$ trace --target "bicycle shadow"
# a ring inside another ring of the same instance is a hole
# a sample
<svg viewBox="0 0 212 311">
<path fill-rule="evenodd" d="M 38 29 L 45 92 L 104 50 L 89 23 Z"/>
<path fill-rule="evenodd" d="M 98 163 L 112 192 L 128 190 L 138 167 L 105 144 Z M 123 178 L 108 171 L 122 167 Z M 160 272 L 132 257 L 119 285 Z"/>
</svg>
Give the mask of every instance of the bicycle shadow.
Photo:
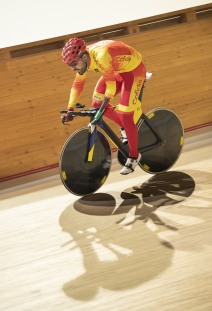
<svg viewBox="0 0 212 311">
<path fill-rule="evenodd" d="M 150 230 L 146 224 L 150 218 L 157 225 L 163 226 L 166 230 L 177 230 L 177 228 L 167 225 L 157 216 L 155 212 L 160 206 L 176 204 L 190 196 L 194 189 L 194 181 L 189 175 L 178 172 L 170 172 L 154 176 L 140 186 L 135 186 L 127 189 L 121 193 L 99 193 L 84 197 L 67 207 L 61 215 L 59 222 L 63 230 L 71 235 L 75 245 L 71 250 L 73 257 L 75 252 L 80 250 L 83 258 L 82 264 L 84 268 L 83 272 L 73 279 L 63 285 L 63 289 L 66 295 L 74 299 L 85 301 L 93 299 L 98 293 L 101 288 L 120 291 L 133 288 L 156 277 L 168 268 L 172 263 L 172 259 L 174 252 L 173 246 L 167 241 L 162 240 L 154 231 Z"/>
<path fill-rule="evenodd" d="M 139 220 L 148 221 L 148 218 L 152 220 L 154 224 L 158 225 L 162 225 L 172 230 L 177 230 L 177 228 L 169 225 L 162 221 L 159 217 L 155 212 L 160 207 L 165 206 L 169 206 L 177 204 L 183 201 L 190 196 L 193 192 L 195 188 L 195 183 L 192 177 L 185 173 L 172 171 L 153 176 L 144 183 L 139 186 L 134 186 L 127 189 L 121 193 L 121 197 L 125 200 L 131 195 L 135 195 L 143 201 L 142 205 L 135 213 L 136 217 L 135 221 Z"/>
</svg>

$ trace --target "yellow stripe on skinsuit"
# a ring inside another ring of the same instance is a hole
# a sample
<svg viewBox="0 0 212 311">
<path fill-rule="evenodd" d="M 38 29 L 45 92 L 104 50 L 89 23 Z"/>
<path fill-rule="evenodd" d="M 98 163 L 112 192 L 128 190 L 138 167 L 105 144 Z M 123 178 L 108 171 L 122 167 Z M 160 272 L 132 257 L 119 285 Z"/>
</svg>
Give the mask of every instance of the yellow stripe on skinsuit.
<svg viewBox="0 0 212 311">
<path fill-rule="evenodd" d="M 141 103 L 138 99 L 137 103 L 136 107 L 137 105 L 137 107 L 134 112 L 134 116 L 133 117 L 135 125 L 138 121 L 142 113 L 141 104 Z"/>
<path fill-rule="evenodd" d="M 140 94 L 141 88 L 143 84 L 145 78 L 143 77 L 135 77 L 134 82 L 132 86 L 131 93 L 130 92 L 129 106 L 124 106 L 120 104 L 119 104 L 115 110 L 119 110 L 125 112 L 133 112 L 134 110 L 134 117 L 133 115 L 135 125 L 142 114 L 141 103 L 138 99 L 138 98 Z"/>
<path fill-rule="evenodd" d="M 134 80 L 134 82 L 132 86 L 130 96 L 129 103 L 129 107 L 133 107 L 137 104 L 141 89 L 142 86 L 145 78 L 143 77 L 135 77 Z"/>
<path fill-rule="evenodd" d="M 136 124 L 142 113 L 141 104 L 141 103 L 138 98 L 139 98 L 140 93 L 142 85 L 143 85 L 145 78 L 143 77 L 135 77 L 134 79 L 134 83 L 133 83 L 130 95 L 129 103 L 129 107 L 134 107 L 134 114 L 133 119 L 134 117 L 134 123 Z"/>
<path fill-rule="evenodd" d="M 93 97 L 93 98 L 97 100 L 102 101 L 104 100 L 104 94 L 99 93 L 95 91 L 94 90 Z"/>
<path fill-rule="evenodd" d="M 138 99 L 136 104 L 132 107 L 125 106 L 118 104 L 120 105 L 117 105 L 115 110 L 119 110 L 125 112 L 133 112 L 134 110 L 134 117 L 133 115 L 134 123 L 136 124 L 140 117 L 142 113 L 141 104 L 141 103 Z"/>
</svg>

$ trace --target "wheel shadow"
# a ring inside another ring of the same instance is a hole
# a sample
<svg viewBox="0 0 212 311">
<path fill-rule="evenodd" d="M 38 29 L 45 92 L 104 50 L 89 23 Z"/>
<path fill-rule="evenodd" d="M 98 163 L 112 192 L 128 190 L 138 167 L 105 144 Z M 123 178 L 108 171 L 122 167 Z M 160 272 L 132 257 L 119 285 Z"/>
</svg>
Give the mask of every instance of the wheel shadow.
<svg viewBox="0 0 212 311">
<path fill-rule="evenodd" d="M 137 208 L 135 214 L 137 216 L 134 221 L 140 220 L 147 221 L 150 219 L 152 220 L 154 224 L 164 226 L 172 230 L 177 230 L 177 228 L 168 224 L 161 220 L 157 214 L 155 213 L 159 207 L 176 205 L 191 196 L 195 188 L 195 183 L 192 177 L 185 173 L 172 171 L 157 175 L 152 177 L 145 182 L 138 186 L 134 186 L 127 189 L 121 193 L 121 197 L 124 199 L 123 204 L 124 205 L 126 200 L 134 195 L 138 197 L 142 201 L 142 205 Z M 120 205 L 120 210 L 122 207 Z"/>
<path fill-rule="evenodd" d="M 150 219 L 156 226 L 161 226 L 167 230 L 177 230 L 178 228 L 165 223 L 159 217 L 155 212 L 159 207 L 177 204 L 190 196 L 194 190 L 195 186 L 194 180 L 187 174 L 179 172 L 169 172 L 162 174 L 153 176 L 144 183 L 125 189 L 121 194 L 117 192 L 103 193 L 98 193 L 81 198 L 66 208 L 60 217 L 59 223 L 64 231 L 70 234 L 74 246 L 70 249 L 73 258 L 79 250 L 82 257 L 82 262 L 77 263 L 81 268 L 78 275 L 74 277 L 71 276 L 72 270 L 68 271 L 71 280 L 62 286 L 65 294 L 71 298 L 83 301 L 88 301 L 93 299 L 98 293 L 101 288 L 118 291 L 130 289 L 140 285 L 154 278 L 165 271 L 172 263 L 172 259 L 174 252 L 173 246 L 167 241 L 162 240 L 155 231 L 152 230 L 146 225 Z"/>
</svg>

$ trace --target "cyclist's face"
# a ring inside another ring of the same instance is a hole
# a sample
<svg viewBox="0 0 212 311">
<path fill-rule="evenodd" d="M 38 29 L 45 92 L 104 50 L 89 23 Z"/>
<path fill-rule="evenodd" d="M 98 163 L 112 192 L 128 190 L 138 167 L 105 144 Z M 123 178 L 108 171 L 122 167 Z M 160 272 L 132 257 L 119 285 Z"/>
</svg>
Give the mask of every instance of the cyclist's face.
<svg viewBox="0 0 212 311">
<path fill-rule="evenodd" d="M 83 75 L 87 70 L 87 57 L 84 57 L 87 55 L 83 55 L 83 57 L 78 60 L 72 67 L 71 65 L 71 69 L 77 72 L 81 75 Z"/>
</svg>

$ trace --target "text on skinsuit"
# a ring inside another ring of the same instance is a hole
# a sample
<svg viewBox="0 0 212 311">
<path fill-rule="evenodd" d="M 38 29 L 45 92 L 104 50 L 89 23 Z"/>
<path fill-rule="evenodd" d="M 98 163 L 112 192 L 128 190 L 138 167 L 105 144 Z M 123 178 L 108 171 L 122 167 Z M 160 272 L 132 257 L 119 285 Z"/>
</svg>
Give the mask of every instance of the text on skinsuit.
<svg viewBox="0 0 212 311">
<path fill-rule="evenodd" d="M 104 70 L 104 68 L 102 64 L 101 65 L 97 59 L 94 59 L 95 62 L 98 67 L 102 70 Z"/>
<path fill-rule="evenodd" d="M 123 55 L 125 56 L 117 56 L 116 58 L 116 62 L 120 62 L 129 61 L 131 60 L 131 56 L 130 55 L 128 56 Z"/>
<path fill-rule="evenodd" d="M 107 92 L 105 92 L 105 96 L 110 99 L 114 97 L 115 96 Z"/>
<path fill-rule="evenodd" d="M 98 100 L 102 100 L 102 98 L 98 96 L 95 95 L 92 97 Z"/>
<path fill-rule="evenodd" d="M 135 94 L 135 98 L 134 98 L 132 103 L 135 105 L 137 102 L 138 98 L 140 94 L 140 88 L 142 85 L 143 80 L 139 80 L 136 86 Z"/>
</svg>

